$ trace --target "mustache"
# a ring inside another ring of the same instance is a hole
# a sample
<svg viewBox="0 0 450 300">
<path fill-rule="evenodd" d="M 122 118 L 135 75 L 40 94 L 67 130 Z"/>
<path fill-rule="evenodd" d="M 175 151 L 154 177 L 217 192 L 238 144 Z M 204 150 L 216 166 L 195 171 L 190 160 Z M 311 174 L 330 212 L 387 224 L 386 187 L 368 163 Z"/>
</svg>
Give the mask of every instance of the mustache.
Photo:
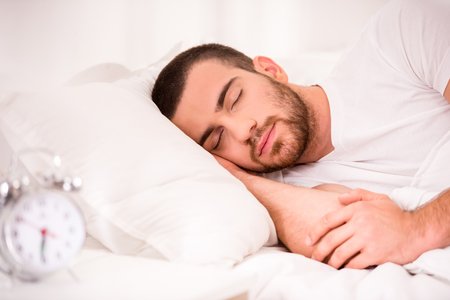
<svg viewBox="0 0 450 300">
<path fill-rule="evenodd" d="M 272 116 L 267 117 L 263 124 L 259 127 L 255 129 L 254 135 L 249 139 L 250 150 L 253 157 L 254 157 L 258 156 L 256 154 L 257 146 L 265 131 L 275 123 L 278 119 L 276 116 L 272 115 Z"/>
</svg>

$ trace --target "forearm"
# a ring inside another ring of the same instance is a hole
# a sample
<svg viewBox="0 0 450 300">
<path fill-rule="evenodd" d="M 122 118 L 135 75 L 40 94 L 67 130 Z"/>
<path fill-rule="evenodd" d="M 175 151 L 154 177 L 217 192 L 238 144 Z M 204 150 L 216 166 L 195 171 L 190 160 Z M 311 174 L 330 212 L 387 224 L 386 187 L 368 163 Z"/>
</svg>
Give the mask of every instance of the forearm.
<svg viewBox="0 0 450 300">
<path fill-rule="evenodd" d="M 416 225 L 415 227 L 418 237 L 417 239 L 418 243 L 418 247 L 422 248 L 421 252 L 427 251 L 427 250 L 446 247 L 450 245 L 450 189 L 443 192 L 435 199 L 418 209 L 412 213 L 413 218 Z"/>
<path fill-rule="evenodd" d="M 327 213 L 338 208 L 342 207 L 337 198 L 339 194 L 334 192 L 289 185 L 246 173 L 235 174 L 246 186 L 251 193 L 265 206 L 274 222 L 276 227 L 279 239 L 293 252 L 302 254 L 310 258 L 312 247 L 306 245 L 305 240 L 311 226 Z"/>
</svg>

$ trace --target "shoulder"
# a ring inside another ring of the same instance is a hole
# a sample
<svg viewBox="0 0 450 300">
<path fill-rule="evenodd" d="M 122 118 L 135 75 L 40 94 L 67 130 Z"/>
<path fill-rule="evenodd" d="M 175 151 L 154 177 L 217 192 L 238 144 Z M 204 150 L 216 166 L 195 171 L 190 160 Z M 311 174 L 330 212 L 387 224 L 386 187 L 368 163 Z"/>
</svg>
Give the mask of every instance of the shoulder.
<svg viewBox="0 0 450 300">
<path fill-rule="evenodd" d="M 394 69 L 406 74 L 417 83 L 424 83 L 428 86 L 438 90 L 442 89 L 437 86 L 438 78 L 447 76 L 447 74 L 440 75 L 443 65 L 447 65 L 450 42 L 450 0 L 396 0 L 389 2 L 383 7 L 367 26 L 365 37 L 383 60 Z"/>
<path fill-rule="evenodd" d="M 377 32 L 379 39 L 383 36 L 398 38 L 398 33 L 404 37 L 410 36 L 421 39 L 429 38 L 428 33 L 448 33 L 450 22 L 450 1 L 446 0 L 394 0 L 389 2 L 384 6 L 380 10 L 372 19 L 372 23 L 368 26 Z"/>
</svg>

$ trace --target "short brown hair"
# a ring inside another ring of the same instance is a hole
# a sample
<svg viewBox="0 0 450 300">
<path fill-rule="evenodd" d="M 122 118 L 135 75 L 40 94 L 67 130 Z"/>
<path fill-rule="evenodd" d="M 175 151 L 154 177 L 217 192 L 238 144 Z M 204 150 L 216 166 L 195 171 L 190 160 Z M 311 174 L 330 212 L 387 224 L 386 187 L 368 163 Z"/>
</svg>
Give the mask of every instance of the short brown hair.
<svg viewBox="0 0 450 300">
<path fill-rule="evenodd" d="M 189 49 L 179 54 L 161 71 L 156 80 L 152 92 L 152 100 L 157 105 L 160 110 L 167 118 L 171 119 L 174 115 L 183 92 L 188 74 L 194 64 L 209 59 L 216 59 L 226 64 L 252 72 L 256 72 L 253 65 L 252 59 L 246 55 L 230 47 L 218 44 L 203 44 Z"/>
</svg>

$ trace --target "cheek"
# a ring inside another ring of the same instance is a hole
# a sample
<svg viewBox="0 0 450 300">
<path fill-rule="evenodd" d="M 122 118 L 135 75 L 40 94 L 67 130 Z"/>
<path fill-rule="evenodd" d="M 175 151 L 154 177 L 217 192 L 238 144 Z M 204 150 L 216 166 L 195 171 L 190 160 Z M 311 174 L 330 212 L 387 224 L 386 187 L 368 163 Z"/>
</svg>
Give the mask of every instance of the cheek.
<svg viewBox="0 0 450 300">
<path fill-rule="evenodd" d="M 263 100 L 270 103 L 264 103 L 264 105 L 259 105 L 259 108 L 257 104 L 253 110 L 258 118 L 257 123 L 258 121 L 258 126 L 262 126 L 266 120 L 270 117 L 274 117 L 278 119 L 284 119 L 288 117 L 287 108 L 287 106 L 283 105 L 276 104 L 273 100 L 269 99 L 267 99 Z"/>
<path fill-rule="evenodd" d="M 244 159 L 248 154 L 247 155 L 248 149 L 244 148 L 242 144 L 230 142 L 227 145 L 226 149 L 221 152 L 220 155 L 229 160 L 236 162 L 237 162 Z"/>
</svg>

